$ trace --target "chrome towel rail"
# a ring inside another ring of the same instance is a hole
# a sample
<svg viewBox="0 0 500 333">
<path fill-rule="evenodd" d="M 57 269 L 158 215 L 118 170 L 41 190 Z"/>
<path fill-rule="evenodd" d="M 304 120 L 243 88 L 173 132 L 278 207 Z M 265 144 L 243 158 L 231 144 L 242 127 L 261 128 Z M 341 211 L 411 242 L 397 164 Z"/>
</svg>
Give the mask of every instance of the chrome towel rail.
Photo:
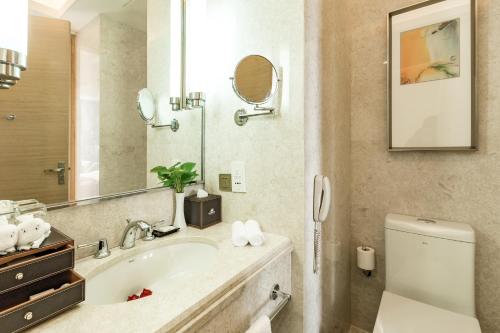
<svg viewBox="0 0 500 333">
<path fill-rule="evenodd" d="M 281 299 L 276 308 L 270 313 L 269 318 L 272 321 L 288 303 L 291 299 L 291 295 L 287 293 L 281 291 L 280 288 L 279 284 L 275 284 L 272 289 L 269 296 L 270 300 L 274 301 L 278 299 L 279 298 Z"/>
</svg>

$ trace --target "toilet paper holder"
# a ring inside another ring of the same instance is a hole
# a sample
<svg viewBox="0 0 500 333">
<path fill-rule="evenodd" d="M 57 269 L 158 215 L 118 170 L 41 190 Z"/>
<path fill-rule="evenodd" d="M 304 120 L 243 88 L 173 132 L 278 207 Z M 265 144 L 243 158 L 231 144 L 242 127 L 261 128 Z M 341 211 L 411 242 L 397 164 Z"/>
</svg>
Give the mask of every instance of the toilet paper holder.
<svg viewBox="0 0 500 333">
<path fill-rule="evenodd" d="M 374 271 L 375 269 L 375 250 L 372 248 L 364 245 L 357 247 L 357 266 L 362 270 L 363 274 L 367 277 L 371 277 L 373 269 Z"/>
</svg>

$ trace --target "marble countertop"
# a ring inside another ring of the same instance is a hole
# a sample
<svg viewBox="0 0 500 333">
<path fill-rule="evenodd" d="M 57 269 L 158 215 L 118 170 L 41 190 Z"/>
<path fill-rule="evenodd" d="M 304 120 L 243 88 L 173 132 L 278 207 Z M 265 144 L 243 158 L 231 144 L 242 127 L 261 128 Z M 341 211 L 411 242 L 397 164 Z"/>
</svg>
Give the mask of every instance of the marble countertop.
<svg viewBox="0 0 500 333">
<path fill-rule="evenodd" d="M 108 258 L 98 260 L 91 257 L 77 261 L 75 270 L 85 277 L 92 276 L 118 262 L 152 248 L 185 242 L 210 242 L 218 247 L 214 266 L 208 271 L 197 276 L 195 281 L 187 278 L 175 292 L 157 293 L 152 296 L 132 302 L 102 305 L 82 304 L 27 331 L 31 333 L 48 332 L 52 333 L 87 332 L 125 333 L 130 332 L 172 332 L 187 324 L 229 291 L 245 280 L 275 258 L 291 252 L 293 248 L 291 241 L 286 237 L 265 233 L 266 240 L 263 246 L 237 248 L 232 246 L 230 238 L 231 232 L 231 223 L 221 223 L 203 230 L 191 228 L 150 242 L 138 241 L 133 249 L 124 250 L 115 247 Z"/>
</svg>

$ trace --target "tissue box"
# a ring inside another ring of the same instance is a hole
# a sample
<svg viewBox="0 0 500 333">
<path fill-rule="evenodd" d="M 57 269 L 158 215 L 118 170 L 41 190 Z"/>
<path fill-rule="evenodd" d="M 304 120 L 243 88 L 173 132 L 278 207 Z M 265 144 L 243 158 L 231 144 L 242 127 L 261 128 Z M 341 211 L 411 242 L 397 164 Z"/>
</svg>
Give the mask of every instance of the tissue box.
<svg viewBox="0 0 500 333">
<path fill-rule="evenodd" d="M 221 222 L 222 218 L 221 211 L 221 196 L 211 194 L 205 198 L 199 198 L 195 195 L 190 196 L 185 199 L 184 207 L 186 223 L 190 226 L 201 229 L 203 229 L 215 224 Z"/>
</svg>

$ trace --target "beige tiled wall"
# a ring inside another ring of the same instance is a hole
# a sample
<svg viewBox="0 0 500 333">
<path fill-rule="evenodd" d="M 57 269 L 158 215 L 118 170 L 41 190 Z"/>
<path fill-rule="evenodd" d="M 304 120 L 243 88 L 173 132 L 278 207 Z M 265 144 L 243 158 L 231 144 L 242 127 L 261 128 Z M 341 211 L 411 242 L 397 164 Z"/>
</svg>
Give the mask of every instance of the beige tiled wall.
<svg viewBox="0 0 500 333">
<path fill-rule="evenodd" d="M 147 172 L 146 157 L 147 146 L 146 127 L 136 111 L 136 93 L 146 86 L 146 50 L 146 32 L 114 20 L 106 15 L 101 15 L 100 20 L 100 117 L 99 121 L 100 127 L 100 155 L 99 174 L 100 178 L 99 189 L 100 195 L 104 195 L 145 188 Z"/>
<path fill-rule="evenodd" d="M 107 239 L 110 247 L 116 247 L 125 228 L 126 224 L 126 219 L 142 219 L 150 222 L 154 222 L 162 220 L 173 221 L 173 204 L 174 198 L 172 190 L 158 190 L 152 192 L 118 199 L 103 201 L 93 204 L 50 211 L 48 214 L 47 219 L 53 226 L 65 233 L 75 240 L 76 245 L 94 242 L 100 239 Z M 91 254 L 93 250 L 77 250 L 77 258 L 85 257 Z M 187 191 L 193 191 L 192 187 Z"/>
<path fill-rule="evenodd" d="M 218 174 L 230 172 L 230 161 L 244 161 L 246 166 L 247 194 L 222 192 L 223 218 L 228 224 L 238 219 L 244 220 L 252 218 L 258 220 L 265 231 L 285 235 L 293 241 L 295 251 L 292 255 L 292 292 L 294 296 L 292 302 L 283 314 L 284 324 L 279 331 L 286 332 L 302 332 L 302 311 L 304 244 L 304 125 L 303 58 L 304 46 L 303 1 L 275 0 L 207 0 L 207 21 L 208 47 L 201 53 L 206 61 L 207 92 L 207 187 L 210 192 L 218 192 Z M 279 107 L 277 117 L 251 118 L 245 126 L 239 127 L 234 122 L 233 117 L 236 110 L 243 108 L 252 113 L 253 108 L 239 99 L 234 93 L 229 78 L 233 75 L 235 67 L 241 58 L 253 54 L 259 54 L 268 58 L 279 70 L 282 76 L 281 100 L 275 97 L 274 105 Z"/>
<path fill-rule="evenodd" d="M 412 0 L 361 0 L 350 2 L 352 49 L 351 55 L 352 147 L 352 225 L 352 255 L 357 244 L 368 244 L 376 248 L 378 269 L 373 277 L 368 279 L 357 270 L 352 259 L 352 281 L 351 295 L 353 324 L 368 331 L 372 330 L 384 285 L 384 217 L 388 212 L 424 216 L 469 223 L 475 228 L 477 234 L 476 279 L 476 293 L 478 316 L 484 333 L 497 333 L 500 328 L 500 240 L 500 167 L 500 33 L 500 1 L 478 0 L 479 9 L 478 24 L 478 74 L 479 152 L 473 153 L 453 152 L 420 152 L 390 153 L 386 151 L 386 68 L 383 63 L 386 59 L 386 14 L 390 11 L 416 2 Z"/>
<path fill-rule="evenodd" d="M 289 253 L 273 260 L 254 276 L 249 278 L 243 285 L 232 290 L 227 301 L 222 302 L 208 311 L 186 331 L 190 333 L 240 333 L 244 332 L 261 316 L 265 315 L 269 316 L 277 307 L 282 298 L 272 301 L 268 298 L 273 285 L 278 283 L 281 291 L 289 293 L 291 289 L 291 257 Z M 284 321 L 286 317 L 281 313 L 287 310 L 288 304 L 272 322 L 272 328 L 274 332 L 288 332 L 281 329 L 288 326 Z M 296 296 L 292 294 L 292 299 Z"/>
<path fill-rule="evenodd" d="M 305 300 L 304 307 L 305 319 L 304 332 L 348 332 L 350 324 L 349 284 L 350 280 L 349 258 L 350 244 L 350 102 L 349 86 L 350 78 L 350 50 L 347 12 L 348 2 L 339 0 L 312 0 L 306 2 L 306 69 L 305 73 L 306 95 L 304 107 L 306 135 L 305 139 L 306 169 L 305 173 L 306 191 L 305 242 L 304 290 Z M 314 275 L 312 271 L 313 245 L 312 203 L 313 179 L 316 174 L 322 174 L 329 177 L 332 185 L 332 205 L 329 217 L 322 226 L 322 257 L 320 274 Z"/>
</svg>

